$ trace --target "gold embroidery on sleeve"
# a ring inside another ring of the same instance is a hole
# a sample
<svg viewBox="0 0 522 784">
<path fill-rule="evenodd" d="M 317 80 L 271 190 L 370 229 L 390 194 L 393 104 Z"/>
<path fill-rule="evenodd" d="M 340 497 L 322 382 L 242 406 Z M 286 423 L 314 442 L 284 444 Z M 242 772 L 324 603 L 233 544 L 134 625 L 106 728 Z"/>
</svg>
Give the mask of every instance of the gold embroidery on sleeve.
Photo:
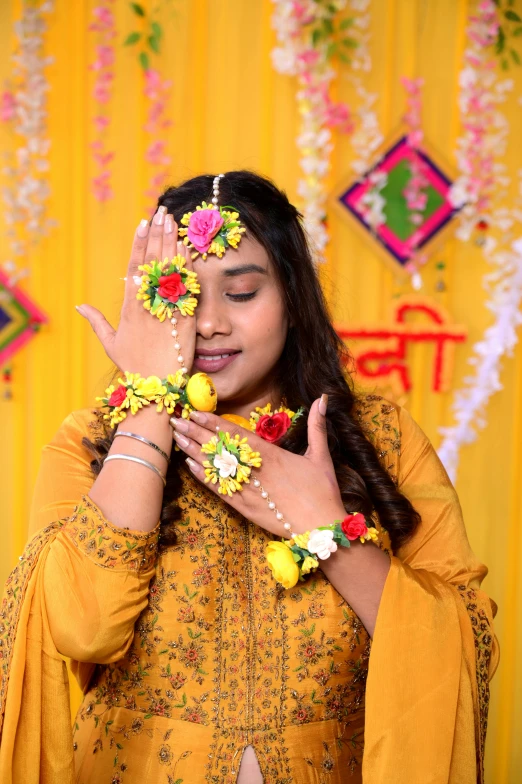
<svg viewBox="0 0 522 784">
<path fill-rule="evenodd" d="M 78 549 L 91 558 L 99 565 L 105 568 L 125 568 L 135 571 L 147 570 L 155 564 L 157 557 L 159 530 L 159 526 L 150 532 L 143 533 L 113 526 L 104 519 L 95 505 L 91 502 L 87 496 L 82 496 L 82 503 L 75 508 L 73 513 L 64 526 L 64 531 L 73 542 Z"/>
</svg>

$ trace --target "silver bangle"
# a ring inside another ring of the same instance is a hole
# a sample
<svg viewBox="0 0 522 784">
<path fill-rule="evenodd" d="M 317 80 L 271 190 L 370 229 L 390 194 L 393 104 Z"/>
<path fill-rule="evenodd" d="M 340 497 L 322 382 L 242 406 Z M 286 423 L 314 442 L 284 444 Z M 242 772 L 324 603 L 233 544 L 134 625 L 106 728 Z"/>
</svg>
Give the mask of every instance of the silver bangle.
<svg viewBox="0 0 522 784">
<path fill-rule="evenodd" d="M 166 485 L 166 479 L 160 470 L 153 464 L 141 458 L 135 456 L 124 454 L 118 454 L 120 453 L 110 455 L 105 458 L 104 463 L 105 463 L 111 460 L 121 459 L 130 461 L 144 466 L 150 469 L 156 473 L 161 479 L 165 487 Z"/>
<path fill-rule="evenodd" d="M 165 459 L 167 463 L 170 463 L 170 459 L 166 453 L 157 445 L 153 442 L 146 438 L 140 435 L 131 432 L 125 431 L 118 431 L 114 437 L 122 436 L 135 439 L 151 447 L 157 452 Z"/>
</svg>

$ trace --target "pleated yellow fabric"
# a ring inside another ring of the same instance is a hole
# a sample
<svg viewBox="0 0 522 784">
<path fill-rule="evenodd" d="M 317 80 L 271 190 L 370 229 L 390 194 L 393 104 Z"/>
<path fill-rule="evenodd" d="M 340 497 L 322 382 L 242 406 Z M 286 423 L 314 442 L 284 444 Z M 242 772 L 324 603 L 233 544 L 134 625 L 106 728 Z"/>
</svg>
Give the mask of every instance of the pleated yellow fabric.
<svg viewBox="0 0 522 784">
<path fill-rule="evenodd" d="M 235 784 L 243 748 L 253 744 L 266 784 L 288 781 L 314 784 L 320 775 L 330 784 L 394 784 L 485 784 L 483 762 L 490 682 L 500 659 L 493 624 L 496 605 L 479 587 L 488 570 L 470 549 L 457 496 L 428 438 L 405 410 L 375 395 L 360 399 L 354 412 L 392 478 L 420 512 L 423 521 L 414 537 L 396 554 L 391 554 L 388 533 L 377 523 L 391 566 L 384 588 L 372 642 L 354 612 L 320 572 L 287 592 L 275 584 L 262 552 L 271 535 L 240 517 L 222 500 L 184 471 L 180 521 L 175 524 L 176 544 L 158 549 L 158 529 L 146 534 L 113 527 L 87 496 L 93 479 L 83 438 L 103 433 L 101 418 L 87 408 L 69 416 L 45 451 L 34 504 L 34 525 L 38 528 L 8 583 L 0 618 L 8 632 L 3 642 L 1 780 L 7 784 L 94 784 L 124 771 L 126 784 L 170 776 L 172 781 L 201 784 L 209 780 Z M 84 695 L 74 723 L 74 763 L 64 656 L 69 658 Z"/>
</svg>

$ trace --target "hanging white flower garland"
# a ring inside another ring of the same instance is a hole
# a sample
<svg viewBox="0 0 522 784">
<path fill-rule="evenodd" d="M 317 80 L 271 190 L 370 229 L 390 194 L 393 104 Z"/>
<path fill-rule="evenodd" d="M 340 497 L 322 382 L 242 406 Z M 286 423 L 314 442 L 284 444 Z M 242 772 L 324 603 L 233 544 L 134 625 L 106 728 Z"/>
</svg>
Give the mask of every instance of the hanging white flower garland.
<svg viewBox="0 0 522 784">
<path fill-rule="evenodd" d="M 510 209 L 502 204 L 510 181 L 505 166 L 497 160 L 505 151 L 509 126 L 499 107 L 513 86 L 512 80 L 498 80 L 494 61 L 488 51 L 498 34 L 498 11 L 493 1 L 483 0 L 468 25 L 468 45 L 464 57 L 465 63 L 460 75 L 460 107 L 464 131 L 457 144 L 460 175 L 450 191 L 454 205 L 465 205 L 457 235 L 463 242 L 474 238 L 481 246 L 486 260 L 494 269 L 484 277 L 484 287 L 487 293 L 486 307 L 494 315 L 494 322 L 475 345 L 469 362 L 475 371 L 465 378 L 463 387 L 455 392 L 452 409 L 456 425 L 439 429 L 444 438 L 439 449 L 439 455 L 452 481 L 456 480 L 461 447 L 477 440 L 479 430 L 487 425 L 486 409 L 491 397 L 503 388 L 500 379 L 502 360 L 512 354 L 518 340 L 516 329 L 522 322 L 522 239 L 516 238 L 522 222 L 522 211 L 519 204 Z M 492 230 L 503 241 L 498 241 L 488 233 Z"/>
<path fill-rule="evenodd" d="M 3 267 L 9 278 L 10 285 L 14 286 L 22 278 L 28 276 L 28 269 L 19 267 L 17 260 L 30 258 L 30 248 L 37 244 L 57 223 L 46 215 L 46 204 L 50 195 L 50 187 L 46 174 L 49 169 L 48 155 L 50 147 L 47 131 L 47 93 L 50 87 L 45 74 L 46 68 L 54 61 L 53 57 L 43 55 L 44 38 L 47 28 L 46 16 L 54 11 L 54 0 L 39 4 L 23 2 L 21 18 L 13 25 L 17 39 L 17 48 L 12 57 L 14 64 L 11 88 L 3 93 L 1 118 L 12 125 L 13 133 L 21 139 L 14 154 L 14 163 L 9 162 L 3 169 L 9 180 L 3 192 L 5 206 L 4 213 L 11 253 L 11 257 L 3 262 Z"/>
<path fill-rule="evenodd" d="M 352 35 L 357 45 L 354 49 L 350 77 L 354 85 L 359 101 L 354 110 L 354 123 L 355 127 L 350 139 L 355 156 L 350 165 L 353 171 L 362 178 L 375 162 L 375 156 L 384 139 L 375 108 L 379 96 L 375 93 L 371 93 L 365 88 L 362 74 L 369 74 L 372 69 L 372 61 L 369 46 L 371 35 L 369 31 L 371 24 L 370 6 L 371 0 L 349 0 L 349 7 L 354 15 L 353 20 Z M 385 183 L 379 182 L 380 188 L 384 187 Z"/>
</svg>

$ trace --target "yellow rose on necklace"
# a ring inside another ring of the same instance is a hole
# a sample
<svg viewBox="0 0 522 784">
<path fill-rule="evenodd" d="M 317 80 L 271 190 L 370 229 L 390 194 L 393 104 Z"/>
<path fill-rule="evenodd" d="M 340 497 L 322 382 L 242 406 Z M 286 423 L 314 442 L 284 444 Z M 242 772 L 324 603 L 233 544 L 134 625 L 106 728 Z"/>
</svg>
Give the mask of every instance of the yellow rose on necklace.
<svg viewBox="0 0 522 784">
<path fill-rule="evenodd" d="M 271 541 L 266 547 L 265 556 L 275 579 L 278 582 L 286 589 L 294 587 L 297 583 L 299 579 L 299 568 L 288 545 L 279 541 Z"/>
<path fill-rule="evenodd" d="M 205 373 L 200 372 L 192 376 L 188 382 L 186 388 L 186 393 L 190 403 L 194 409 L 209 412 L 213 412 L 217 405 L 217 394 L 211 378 Z"/>
</svg>

